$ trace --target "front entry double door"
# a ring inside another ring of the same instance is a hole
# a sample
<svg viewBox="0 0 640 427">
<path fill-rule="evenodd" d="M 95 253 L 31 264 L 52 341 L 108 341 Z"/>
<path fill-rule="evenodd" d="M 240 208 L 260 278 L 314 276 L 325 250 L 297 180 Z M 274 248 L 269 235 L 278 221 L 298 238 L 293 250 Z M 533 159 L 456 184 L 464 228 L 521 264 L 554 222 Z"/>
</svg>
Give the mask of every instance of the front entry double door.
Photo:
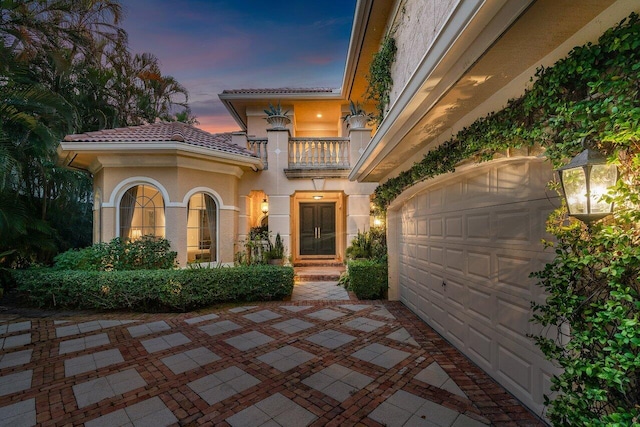
<svg viewBox="0 0 640 427">
<path fill-rule="evenodd" d="M 300 255 L 309 256 L 332 256 L 336 254 L 336 238 L 335 203 L 300 203 Z"/>
</svg>

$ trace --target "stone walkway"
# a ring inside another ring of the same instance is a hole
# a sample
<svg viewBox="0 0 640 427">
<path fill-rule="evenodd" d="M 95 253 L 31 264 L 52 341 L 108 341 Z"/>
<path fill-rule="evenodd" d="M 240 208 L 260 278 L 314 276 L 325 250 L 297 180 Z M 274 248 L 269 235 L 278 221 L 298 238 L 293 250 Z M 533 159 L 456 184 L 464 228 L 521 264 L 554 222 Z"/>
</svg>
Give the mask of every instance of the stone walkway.
<svg viewBox="0 0 640 427">
<path fill-rule="evenodd" d="M 294 301 L 317 300 L 350 300 L 350 296 L 343 286 L 336 285 L 336 282 L 302 282 L 295 285 L 291 300 Z"/>
<path fill-rule="evenodd" d="M 201 425 L 246 426 L 362 425 L 371 426 L 482 426 L 486 425 L 523 426 L 543 425 L 511 396 L 398 302 L 350 302 L 348 294 L 334 283 L 316 284 L 297 284 L 291 301 L 224 307 L 183 314 L 98 314 L 25 318 L 0 313 L 0 426 L 135 426 Z M 313 295 L 325 295 L 325 300 L 303 299 Z"/>
</svg>

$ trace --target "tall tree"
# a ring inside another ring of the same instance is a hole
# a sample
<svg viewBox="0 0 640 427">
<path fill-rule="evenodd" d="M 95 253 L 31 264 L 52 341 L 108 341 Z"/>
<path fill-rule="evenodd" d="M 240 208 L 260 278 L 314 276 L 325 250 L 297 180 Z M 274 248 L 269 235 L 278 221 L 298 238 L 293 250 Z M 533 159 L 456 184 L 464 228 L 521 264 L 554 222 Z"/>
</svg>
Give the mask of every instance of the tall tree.
<svg viewBox="0 0 640 427">
<path fill-rule="evenodd" d="M 175 121 L 174 108 L 185 108 L 187 119 L 196 120 L 188 114 L 187 90 L 171 77 L 162 75 L 157 58 L 150 54 L 132 55 L 127 48 L 127 35 L 118 25 L 122 16 L 122 8 L 117 0 L 0 0 L 0 252 L 45 260 L 55 251 L 90 243 L 91 217 L 91 178 L 86 174 L 56 166 L 56 146 L 65 134 L 153 122 L 158 119 Z"/>
</svg>

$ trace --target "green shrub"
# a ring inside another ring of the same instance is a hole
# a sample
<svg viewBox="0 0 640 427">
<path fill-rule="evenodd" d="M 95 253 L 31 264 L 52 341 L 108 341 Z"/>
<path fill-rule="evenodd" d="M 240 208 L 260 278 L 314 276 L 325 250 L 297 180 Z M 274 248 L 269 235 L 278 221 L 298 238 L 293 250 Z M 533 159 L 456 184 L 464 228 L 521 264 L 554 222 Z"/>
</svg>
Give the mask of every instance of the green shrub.
<svg viewBox="0 0 640 427">
<path fill-rule="evenodd" d="M 117 237 L 108 243 L 99 243 L 84 249 L 68 251 L 60 254 L 53 259 L 56 270 L 103 271 L 171 269 L 176 267 L 177 252 L 170 250 L 170 242 L 165 239 L 148 235 L 136 240 L 128 241 Z"/>
<path fill-rule="evenodd" d="M 41 269 L 14 271 L 13 276 L 18 292 L 26 302 L 33 306 L 40 307 L 68 309 L 102 309 L 107 310 L 126 309 L 144 311 L 166 310 L 171 311 L 185 311 L 218 303 L 241 301 L 256 301 L 279 300 L 291 294 L 293 289 L 293 269 L 288 267 L 264 266 L 205 269 L 161 270 L 109 271 L 60 271 L 53 269 Z"/>
<path fill-rule="evenodd" d="M 356 295 L 360 299 L 378 299 L 385 298 L 388 287 L 387 263 L 374 260 L 350 260 L 348 263 L 348 271 L 350 288 Z"/>
<path fill-rule="evenodd" d="M 350 245 L 346 250 L 346 256 L 350 259 L 367 259 L 376 260 L 380 262 L 386 262 L 387 256 L 386 231 L 383 227 L 372 227 L 370 230 L 363 232 L 358 231 L 357 235 L 352 241 Z"/>
</svg>

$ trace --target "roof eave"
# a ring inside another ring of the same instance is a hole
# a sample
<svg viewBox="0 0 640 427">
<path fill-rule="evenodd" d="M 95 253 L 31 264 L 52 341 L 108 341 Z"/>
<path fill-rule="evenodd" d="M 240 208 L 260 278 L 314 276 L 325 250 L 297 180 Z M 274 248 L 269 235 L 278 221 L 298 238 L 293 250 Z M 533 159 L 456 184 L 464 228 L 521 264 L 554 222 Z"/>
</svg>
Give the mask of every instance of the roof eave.
<svg viewBox="0 0 640 427">
<path fill-rule="evenodd" d="M 140 153 L 141 154 L 175 152 L 181 152 L 231 164 L 251 169 L 255 171 L 264 169 L 264 164 L 260 158 L 246 155 L 236 154 L 174 141 L 162 142 L 164 141 L 150 142 L 131 141 L 123 142 L 90 142 L 62 141 L 58 150 L 58 154 L 60 158 L 64 158 L 63 163 L 68 167 L 74 167 L 72 163 L 77 154 L 82 153 L 87 153 L 130 154 Z"/>
<path fill-rule="evenodd" d="M 436 93 L 432 90 L 426 90 L 432 76 L 449 74 L 454 83 L 476 61 L 478 56 L 498 38 L 535 0 L 524 0 L 516 2 L 481 2 L 477 0 L 461 0 L 445 26 L 438 35 L 429 52 L 423 57 L 414 73 L 390 108 L 375 134 L 354 166 L 349 176 L 350 180 L 359 182 L 378 181 L 378 176 L 374 180 L 370 176 L 387 155 L 400 144 L 407 133 L 424 114 L 407 117 L 410 105 L 421 105 L 427 98 L 436 100 L 449 90 L 450 86 L 438 85 L 442 93 Z M 485 49 L 456 48 L 456 43 L 465 32 L 479 32 L 484 32 L 480 43 L 486 43 Z M 457 66 L 467 64 L 454 70 L 459 76 L 454 78 L 451 63 Z M 459 55 L 452 61 L 443 61 L 455 55 Z M 442 70 L 444 63 L 449 70 Z M 468 58 L 465 54 L 477 56 Z M 501 19 L 492 19 L 499 15 Z M 479 15 L 483 19 L 475 19 Z M 484 13 L 478 13 L 482 9 Z"/>
<path fill-rule="evenodd" d="M 277 101 L 288 100 L 292 101 L 301 100 L 339 100 L 344 99 L 341 94 L 341 91 L 337 90 L 332 92 L 295 92 L 297 93 L 285 92 L 255 93 L 220 93 L 218 96 L 227 110 L 244 132 L 247 128 L 246 117 L 243 117 L 234 106 L 234 101 L 268 101 L 279 100 Z"/>
<path fill-rule="evenodd" d="M 373 4 L 373 0 L 358 0 L 356 4 L 350 39 L 342 82 L 341 94 L 344 99 L 350 99 L 354 80 L 363 45 L 371 11 Z"/>
</svg>

